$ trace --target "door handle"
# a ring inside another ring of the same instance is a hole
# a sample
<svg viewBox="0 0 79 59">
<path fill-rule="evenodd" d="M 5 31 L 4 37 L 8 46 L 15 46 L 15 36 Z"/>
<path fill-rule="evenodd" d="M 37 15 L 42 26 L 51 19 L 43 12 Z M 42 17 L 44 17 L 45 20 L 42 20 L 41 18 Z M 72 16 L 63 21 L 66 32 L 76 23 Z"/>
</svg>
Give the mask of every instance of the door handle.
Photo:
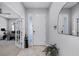
<svg viewBox="0 0 79 59">
<path fill-rule="evenodd" d="M 33 33 L 35 33 L 35 30 L 33 30 Z"/>
</svg>

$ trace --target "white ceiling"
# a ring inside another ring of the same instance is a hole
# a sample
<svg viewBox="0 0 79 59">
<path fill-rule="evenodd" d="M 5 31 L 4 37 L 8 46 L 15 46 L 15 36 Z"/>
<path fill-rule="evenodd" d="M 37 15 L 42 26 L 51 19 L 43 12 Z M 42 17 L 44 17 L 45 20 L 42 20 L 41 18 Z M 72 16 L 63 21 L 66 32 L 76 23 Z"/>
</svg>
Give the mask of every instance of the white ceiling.
<svg viewBox="0 0 79 59">
<path fill-rule="evenodd" d="M 23 2 L 24 6 L 27 8 L 49 8 L 49 7 L 51 3 L 52 2 Z"/>
<path fill-rule="evenodd" d="M 70 8 L 76 5 L 78 2 L 69 2 L 63 7 L 66 8 Z"/>
</svg>

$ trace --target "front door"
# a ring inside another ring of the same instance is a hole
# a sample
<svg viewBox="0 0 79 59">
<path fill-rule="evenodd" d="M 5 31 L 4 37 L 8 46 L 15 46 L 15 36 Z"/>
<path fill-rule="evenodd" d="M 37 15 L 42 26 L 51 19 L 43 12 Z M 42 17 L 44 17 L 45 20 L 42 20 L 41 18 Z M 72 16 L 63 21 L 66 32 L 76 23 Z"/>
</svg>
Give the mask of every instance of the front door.
<svg viewBox="0 0 79 59">
<path fill-rule="evenodd" d="M 46 15 L 42 14 L 35 14 L 32 16 L 33 24 L 33 45 L 45 45 L 46 39 L 46 24 L 45 19 L 46 21 Z"/>
</svg>

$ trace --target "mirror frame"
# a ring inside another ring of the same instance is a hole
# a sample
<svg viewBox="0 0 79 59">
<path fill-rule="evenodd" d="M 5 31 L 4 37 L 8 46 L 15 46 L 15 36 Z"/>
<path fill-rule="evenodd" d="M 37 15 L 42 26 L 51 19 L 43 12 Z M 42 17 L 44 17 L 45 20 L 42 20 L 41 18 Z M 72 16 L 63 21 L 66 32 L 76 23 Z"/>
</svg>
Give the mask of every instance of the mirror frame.
<svg viewBox="0 0 79 59">
<path fill-rule="evenodd" d="M 64 6 L 68 5 L 66 4 L 70 2 L 68 2 L 64 3 L 64 4 L 60 10 L 58 15 L 57 24 L 57 33 L 60 34 L 64 35 L 68 35 L 69 34 L 65 34 L 59 33 L 58 29 L 59 29 L 58 25 L 59 21 L 59 16 L 64 7 Z M 72 36 L 79 37 L 79 36 L 75 35 L 69 35 Z"/>
</svg>

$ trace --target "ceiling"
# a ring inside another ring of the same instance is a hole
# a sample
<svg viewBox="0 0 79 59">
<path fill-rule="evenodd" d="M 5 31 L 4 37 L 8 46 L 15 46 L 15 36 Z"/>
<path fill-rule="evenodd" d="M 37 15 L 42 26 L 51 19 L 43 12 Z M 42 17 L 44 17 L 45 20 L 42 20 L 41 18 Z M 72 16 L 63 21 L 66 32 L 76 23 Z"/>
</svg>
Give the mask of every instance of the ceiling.
<svg viewBox="0 0 79 59">
<path fill-rule="evenodd" d="M 26 9 L 27 8 L 49 8 L 49 7 L 51 3 L 52 2 L 23 2 L 23 3 Z"/>
<path fill-rule="evenodd" d="M 76 5 L 78 2 L 69 2 L 63 7 L 66 8 L 70 8 Z"/>
</svg>

